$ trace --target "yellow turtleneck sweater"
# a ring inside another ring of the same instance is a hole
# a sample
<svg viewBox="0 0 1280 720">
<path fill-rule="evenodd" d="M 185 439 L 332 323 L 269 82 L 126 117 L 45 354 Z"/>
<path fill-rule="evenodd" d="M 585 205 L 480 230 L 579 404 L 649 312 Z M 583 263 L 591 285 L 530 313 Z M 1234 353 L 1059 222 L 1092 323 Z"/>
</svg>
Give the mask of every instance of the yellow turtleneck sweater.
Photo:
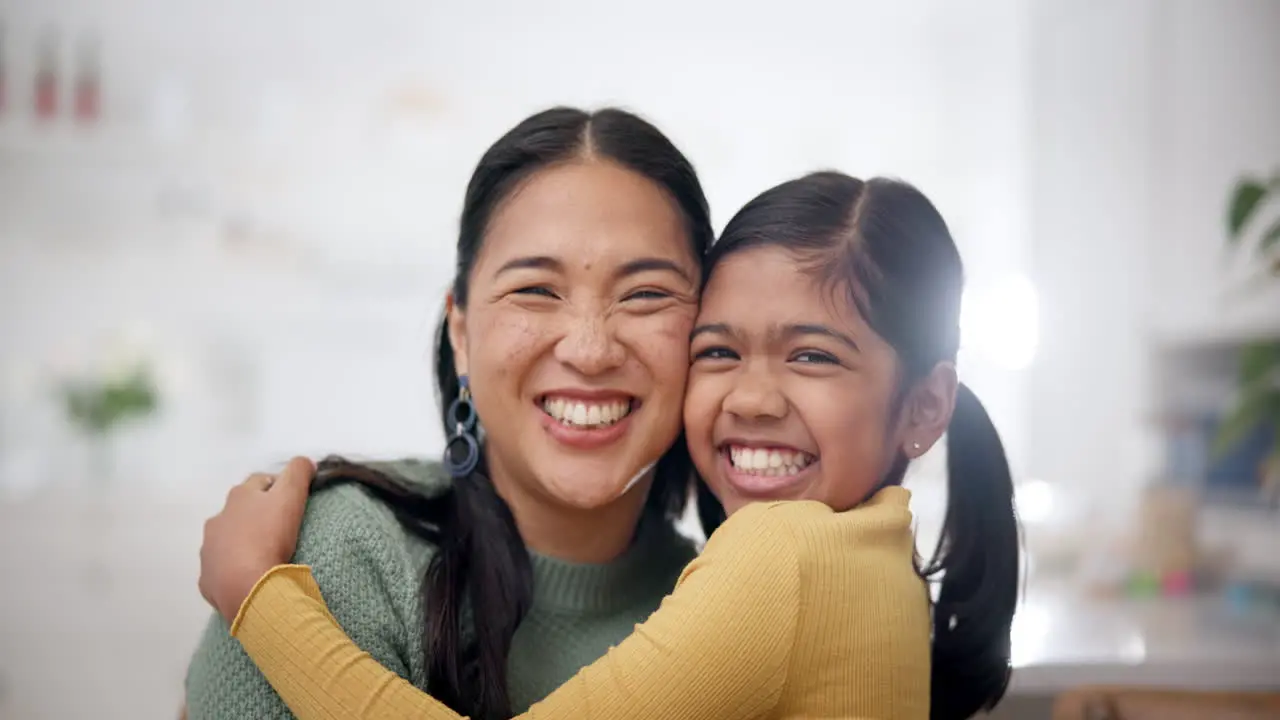
<svg viewBox="0 0 1280 720">
<path fill-rule="evenodd" d="M 688 566 L 662 606 L 629 637 L 520 717 L 532 719 L 617 720 L 659 718 L 675 720 L 843 718 L 927 720 L 929 712 L 930 613 L 927 589 L 915 571 L 908 490 L 888 486 L 855 510 L 839 513 L 812 501 L 752 504 L 735 513 L 713 534 L 702 554 Z M 360 651 L 331 616 L 306 565 L 277 566 L 260 580 L 242 607 L 230 630 L 300 720 L 403 718 L 457 720 L 461 717 Z"/>
</svg>

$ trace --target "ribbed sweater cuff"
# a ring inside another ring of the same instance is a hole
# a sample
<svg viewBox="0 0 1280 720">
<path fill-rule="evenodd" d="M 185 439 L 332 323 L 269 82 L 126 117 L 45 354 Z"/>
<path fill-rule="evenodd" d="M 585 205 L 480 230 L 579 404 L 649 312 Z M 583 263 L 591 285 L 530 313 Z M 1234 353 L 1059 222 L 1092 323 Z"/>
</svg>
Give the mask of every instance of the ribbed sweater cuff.
<svg viewBox="0 0 1280 720">
<path fill-rule="evenodd" d="M 310 578 L 311 568 L 307 565 L 286 564 L 276 566 L 265 573 L 255 584 L 239 608 L 237 614 L 230 627 L 230 633 L 232 637 L 236 636 L 246 617 L 253 600 L 263 587 L 277 574 L 288 574 L 300 572 Z"/>
</svg>

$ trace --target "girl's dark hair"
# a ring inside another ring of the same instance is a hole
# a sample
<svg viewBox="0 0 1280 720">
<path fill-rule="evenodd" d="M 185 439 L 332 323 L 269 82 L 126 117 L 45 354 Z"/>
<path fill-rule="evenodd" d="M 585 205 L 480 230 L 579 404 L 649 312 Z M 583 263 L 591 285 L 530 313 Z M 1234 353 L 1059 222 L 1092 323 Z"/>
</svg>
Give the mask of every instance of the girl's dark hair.
<svg viewBox="0 0 1280 720">
<path fill-rule="evenodd" d="M 939 363 L 957 359 L 963 269 L 958 249 L 940 213 L 922 193 L 906 183 L 879 177 L 865 182 L 836 172 L 819 172 L 776 186 L 753 199 L 732 219 L 703 264 L 706 275 L 725 257 L 756 247 L 780 247 L 791 253 L 818 282 L 842 289 L 873 330 L 894 348 L 901 368 L 894 413 L 899 412 L 907 391 Z M 1011 626 L 1018 595 L 1019 539 L 1011 474 L 1001 441 L 984 407 L 966 386 L 960 385 L 947 437 L 948 499 L 942 534 L 932 559 L 918 571 L 927 579 L 941 582 L 933 614 L 931 719 L 967 718 L 993 707 L 1004 695 L 1010 675 Z M 884 483 L 900 484 L 909 462 L 901 453 Z"/>
<path fill-rule="evenodd" d="M 449 491 L 430 498 L 377 470 L 333 457 L 320 463 L 316 486 L 355 481 L 386 502 L 405 526 L 438 547 L 423 579 L 424 633 L 428 692 L 457 712 L 478 720 L 505 720 L 513 715 L 507 682 L 507 663 L 512 637 L 529 608 L 532 596 L 532 569 L 529 555 L 511 512 L 490 481 L 483 459 L 473 474 L 457 480 Z M 536 171 L 577 159 L 601 159 L 626 167 L 660 185 L 678 205 L 687 226 L 690 248 L 699 263 L 713 239 L 708 204 L 691 162 L 656 128 L 636 115 L 615 108 L 590 112 L 562 107 L 539 112 L 512 128 L 485 152 L 472 176 L 465 195 L 456 252 L 457 264 L 452 287 L 453 301 L 461 308 L 468 304 L 470 274 L 482 246 L 489 221 L 504 200 Z M 684 510 L 695 474 L 682 433 L 657 465 L 645 512 L 672 520 Z M 434 361 L 439 406 L 446 434 L 452 431 L 446 411 L 459 394 L 459 381 L 445 319 L 440 322 Z"/>
</svg>

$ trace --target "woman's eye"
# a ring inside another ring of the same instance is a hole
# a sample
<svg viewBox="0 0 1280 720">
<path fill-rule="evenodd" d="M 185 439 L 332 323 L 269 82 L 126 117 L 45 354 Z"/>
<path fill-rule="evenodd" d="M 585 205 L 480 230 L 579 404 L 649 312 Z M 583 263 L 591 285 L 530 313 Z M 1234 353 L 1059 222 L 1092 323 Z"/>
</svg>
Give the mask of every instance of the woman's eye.
<svg viewBox="0 0 1280 720">
<path fill-rule="evenodd" d="M 811 364 L 839 364 L 839 360 L 829 353 L 818 351 L 803 351 L 793 355 L 792 361 Z"/>
<path fill-rule="evenodd" d="M 725 347 L 712 347 L 699 351 L 694 356 L 695 360 L 703 359 L 714 360 L 729 360 L 738 359 L 738 355 L 730 349 Z"/>
<path fill-rule="evenodd" d="M 671 297 L 670 293 L 664 291 L 652 289 L 646 289 L 634 292 L 626 296 L 623 300 L 646 300 L 665 299 Z"/>
<path fill-rule="evenodd" d="M 555 298 L 556 296 L 550 289 L 544 286 L 531 286 L 517 289 L 513 291 L 513 294 L 542 296 L 551 298 Z"/>
</svg>

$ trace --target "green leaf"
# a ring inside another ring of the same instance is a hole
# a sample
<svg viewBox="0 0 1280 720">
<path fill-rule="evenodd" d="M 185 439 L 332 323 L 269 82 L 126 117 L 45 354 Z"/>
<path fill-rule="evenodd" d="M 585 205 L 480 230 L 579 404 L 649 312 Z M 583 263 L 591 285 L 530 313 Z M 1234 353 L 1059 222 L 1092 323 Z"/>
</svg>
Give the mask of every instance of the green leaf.
<svg viewBox="0 0 1280 720">
<path fill-rule="evenodd" d="M 1264 233 L 1260 241 L 1259 250 L 1264 253 L 1267 252 L 1274 246 L 1280 243 L 1280 218 L 1277 218 Z"/>
<path fill-rule="evenodd" d="M 1241 349 L 1238 362 L 1239 375 L 1241 387 L 1247 387 L 1264 380 L 1269 380 L 1273 373 L 1280 371 L 1280 341 L 1269 341 L 1250 344 Z"/>
<path fill-rule="evenodd" d="M 1212 451 L 1215 456 L 1219 457 L 1234 448 L 1247 437 L 1249 432 L 1266 420 L 1276 401 L 1273 393 L 1257 392 L 1244 396 L 1239 403 L 1227 416 L 1219 427 L 1214 441 Z"/>
<path fill-rule="evenodd" d="M 1234 190 L 1230 201 L 1228 219 L 1229 239 L 1233 241 L 1238 240 L 1243 227 L 1268 193 L 1267 187 L 1258 181 L 1251 179 L 1243 179 L 1238 182 Z"/>
</svg>

